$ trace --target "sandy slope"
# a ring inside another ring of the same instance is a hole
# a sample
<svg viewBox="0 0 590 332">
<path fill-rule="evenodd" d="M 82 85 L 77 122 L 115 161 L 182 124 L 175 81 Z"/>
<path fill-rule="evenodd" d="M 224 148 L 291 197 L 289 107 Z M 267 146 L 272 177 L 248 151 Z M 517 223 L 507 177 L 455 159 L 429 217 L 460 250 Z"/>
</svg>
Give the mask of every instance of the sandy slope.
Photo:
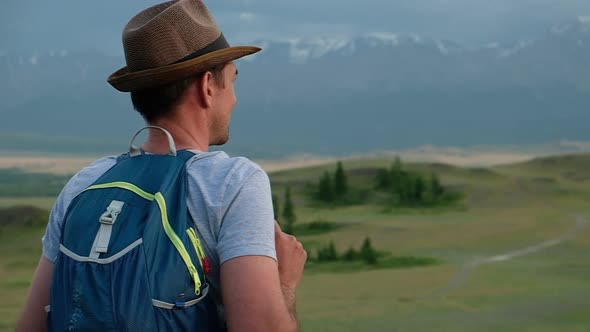
<svg viewBox="0 0 590 332">
<path fill-rule="evenodd" d="M 302 155 L 293 156 L 279 160 L 256 160 L 267 172 L 271 172 L 289 169 L 313 166 L 340 160 L 367 158 L 387 158 L 392 159 L 396 156 L 400 156 L 405 162 L 436 162 L 469 167 L 481 167 L 515 163 L 526 161 L 536 157 L 575 152 L 584 152 L 590 150 L 590 146 L 566 146 L 562 144 L 557 148 L 520 148 L 516 147 L 484 148 L 479 149 L 475 148 L 466 149 L 450 147 L 423 146 L 418 148 L 398 151 L 383 151 L 345 157 Z M 55 156 L 43 156 L 37 157 L 28 155 L 24 156 L 0 152 L 0 168 L 19 168 L 27 171 L 60 174 L 72 174 L 99 157 Z"/>
</svg>

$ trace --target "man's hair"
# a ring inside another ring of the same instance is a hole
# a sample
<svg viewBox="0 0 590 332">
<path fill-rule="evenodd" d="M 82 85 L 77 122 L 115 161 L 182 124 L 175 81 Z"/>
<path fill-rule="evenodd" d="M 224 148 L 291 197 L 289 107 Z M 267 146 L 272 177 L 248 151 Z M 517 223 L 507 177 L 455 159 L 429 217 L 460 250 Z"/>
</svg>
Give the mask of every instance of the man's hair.
<svg viewBox="0 0 590 332">
<path fill-rule="evenodd" d="M 147 122 L 151 123 L 159 118 L 171 115 L 180 102 L 185 93 L 190 85 L 201 79 L 206 72 L 210 72 L 213 74 L 214 82 L 217 86 L 222 87 L 225 85 L 223 73 L 223 70 L 227 63 L 217 66 L 207 71 L 188 78 L 165 85 L 133 92 L 131 92 L 131 99 L 135 110 L 140 113 Z"/>
</svg>

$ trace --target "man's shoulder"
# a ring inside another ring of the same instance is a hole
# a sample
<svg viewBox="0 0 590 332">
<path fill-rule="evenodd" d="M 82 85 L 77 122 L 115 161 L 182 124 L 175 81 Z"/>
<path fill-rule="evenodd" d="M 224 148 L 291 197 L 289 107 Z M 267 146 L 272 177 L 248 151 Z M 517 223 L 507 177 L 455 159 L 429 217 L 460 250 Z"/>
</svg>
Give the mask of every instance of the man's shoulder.
<svg viewBox="0 0 590 332">
<path fill-rule="evenodd" d="M 118 156 L 107 156 L 98 159 L 93 162 L 79 171 L 74 177 L 81 177 L 85 178 L 87 177 L 91 178 L 95 177 L 97 178 L 108 170 L 116 164 Z"/>
<path fill-rule="evenodd" d="M 201 179 L 205 177 L 208 181 L 217 183 L 223 187 L 232 186 L 239 186 L 244 183 L 255 174 L 260 174 L 263 178 L 267 178 L 267 175 L 259 165 L 246 157 L 229 157 L 224 151 L 215 151 L 217 152 L 198 153 L 187 162 L 187 170 L 190 177 Z"/>
<path fill-rule="evenodd" d="M 248 176 L 256 172 L 261 171 L 263 172 L 262 168 L 255 162 L 245 157 L 239 156 L 235 157 L 231 157 L 222 151 L 198 153 L 188 161 L 187 168 L 189 172 L 205 172 L 211 176 L 240 176 L 244 175 Z"/>
<path fill-rule="evenodd" d="M 115 156 L 107 156 L 96 160 L 92 163 L 82 169 L 72 177 L 65 187 L 64 190 L 72 193 L 76 193 L 82 191 L 93 183 L 116 163 L 117 157 Z"/>
</svg>

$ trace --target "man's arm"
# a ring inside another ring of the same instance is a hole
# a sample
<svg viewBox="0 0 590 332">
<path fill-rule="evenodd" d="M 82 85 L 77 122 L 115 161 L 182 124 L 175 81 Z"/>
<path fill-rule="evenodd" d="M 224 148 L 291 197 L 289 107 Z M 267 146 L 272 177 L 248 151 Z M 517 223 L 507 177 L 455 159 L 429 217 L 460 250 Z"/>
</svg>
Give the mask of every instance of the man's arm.
<svg viewBox="0 0 590 332">
<path fill-rule="evenodd" d="M 45 331 L 47 324 L 47 314 L 44 309 L 50 302 L 50 289 L 54 265 L 50 260 L 43 256 L 42 256 L 39 262 L 34 276 L 29 295 L 23 314 L 17 324 L 16 331 L 21 331 L 25 332 L 34 331 Z"/>
<path fill-rule="evenodd" d="M 297 320 L 291 314 L 282 292 L 279 277 L 277 264 L 272 258 L 261 256 L 242 256 L 223 263 L 221 267 L 221 287 L 227 323 L 228 331 L 297 331 Z"/>
<path fill-rule="evenodd" d="M 300 242 L 294 237 L 282 232 L 277 224 L 275 231 L 275 236 L 278 264 L 271 257 L 257 256 L 243 256 L 229 260 L 221 265 L 221 287 L 227 322 L 229 331 L 298 331 L 298 323 L 296 315 L 296 289 L 301 279 L 307 255 Z"/>
</svg>

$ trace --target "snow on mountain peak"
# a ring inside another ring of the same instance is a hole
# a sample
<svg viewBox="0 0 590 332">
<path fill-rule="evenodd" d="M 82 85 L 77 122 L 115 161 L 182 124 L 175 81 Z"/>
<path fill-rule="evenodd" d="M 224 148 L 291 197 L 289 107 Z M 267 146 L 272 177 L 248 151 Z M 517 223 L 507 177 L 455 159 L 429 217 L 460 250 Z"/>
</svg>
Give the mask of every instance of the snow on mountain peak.
<svg viewBox="0 0 590 332">
<path fill-rule="evenodd" d="M 529 40 L 525 41 L 520 41 L 518 44 L 511 48 L 506 49 L 500 52 L 499 56 L 502 57 L 508 57 L 513 55 L 519 52 L 530 45 L 533 44 L 533 41 Z"/>
<path fill-rule="evenodd" d="M 53 49 L 48 51 L 43 55 L 47 55 L 50 57 L 54 57 L 58 56 L 60 57 L 64 57 L 68 55 L 68 51 L 64 49 L 60 50 L 57 50 Z"/>
<path fill-rule="evenodd" d="M 350 42 L 350 40 L 346 38 L 336 37 L 316 37 L 308 39 L 299 39 L 299 38 L 287 40 L 290 47 L 289 53 L 292 60 L 296 62 L 303 62 L 311 58 L 318 58 L 330 52 L 336 51 L 345 48 Z"/>
<path fill-rule="evenodd" d="M 411 39 L 414 43 L 419 44 L 423 43 L 423 38 L 419 35 L 415 33 L 410 34 L 410 36 Z"/>
<path fill-rule="evenodd" d="M 315 58 L 320 57 L 329 52 L 339 50 L 347 46 L 350 42 L 350 40 L 346 38 L 332 37 L 325 37 L 321 38 L 317 38 L 310 41 L 313 46 L 311 56 Z"/>
<path fill-rule="evenodd" d="M 405 42 L 411 42 L 417 44 L 421 44 L 425 41 L 422 37 L 416 34 L 411 34 L 406 36 L 388 32 L 372 32 L 355 37 L 324 36 L 304 39 L 300 38 L 291 39 L 286 41 L 289 45 L 289 53 L 292 61 L 300 63 L 310 59 L 319 58 L 331 52 L 340 52 L 343 54 L 350 54 L 356 50 L 359 42 L 371 48 L 382 47 L 396 47 Z M 436 44 L 442 54 L 448 54 L 449 52 L 444 43 L 440 42 Z"/>
<path fill-rule="evenodd" d="M 373 32 L 368 34 L 367 34 L 363 37 L 370 40 L 371 40 L 380 42 L 384 44 L 388 44 L 394 46 L 396 46 L 400 44 L 399 36 L 396 34 L 388 32 Z M 377 45 L 373 45 L 371 46 L 375 46 Z"/>
<path fill-rule="evenodd" d="M 491 42 L 487 44 L 484 47 L 484 48 L 489 49 L 496 49 L 500 47 L 500 43 L 498 42 Z"/>
<path fill-rule="evenodd" d="M 557 25 L 551 28 L 551 32 L 554 34 L 559 35 L 570 32 L 570 31 L 577 32 L 590 32 L 590 16 L 578 16 L 576 19 Z"/>
<path fill-rule="evenodd" d="M 319 58 L 331 53 L 338 53 L 339 55 L 346 56 L 353 54 L 356 50 L 378 48 L 393 48 L 407 46 L 418 46 L 430 48 L 445 56 L 460 52 L 465 49 L 454 42 L 440 39 L 425 38 L 417 34 L 400 34 L 389 32 L 381 32 L 377 31 L 350 37 L 336 36 L 319 36 L 308 38 L 302 38 L 278 39 L 256 42 L 257 45 L 262 45 L 262 49 L 273 50 L 279 50 L 288 56 L 290 62 L 295 63 L 305 63 L 310 60 Z M 252 61 L 255 57 L 248 57 L 246 61 Z"/>
<path fill-rule="evenodd" d="M 557 25 L 551 28 L 551 32 L 554 34 L 555 34 L 559 35 L 564 33 L 572 28 L 572 24 L 570 23 L 566 24 Z"/>
</svg>

